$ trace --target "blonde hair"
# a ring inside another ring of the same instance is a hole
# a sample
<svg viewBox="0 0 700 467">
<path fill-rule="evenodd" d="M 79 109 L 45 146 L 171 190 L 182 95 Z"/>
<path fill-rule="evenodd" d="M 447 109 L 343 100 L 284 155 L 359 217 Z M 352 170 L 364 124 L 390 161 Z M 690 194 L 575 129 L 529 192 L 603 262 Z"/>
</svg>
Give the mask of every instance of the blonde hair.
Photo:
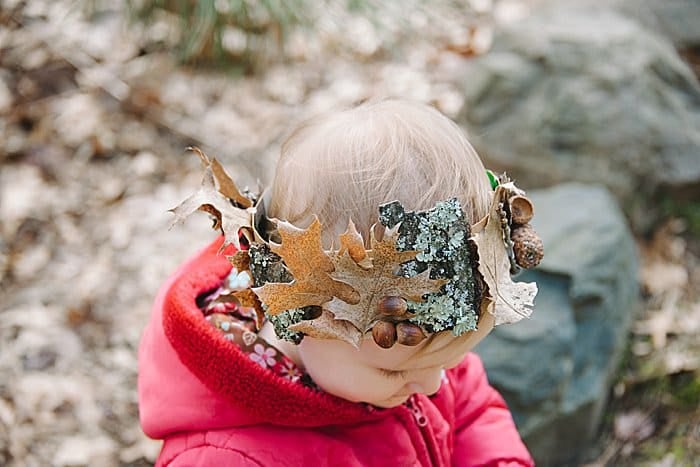
<svg viewBox="0 0 700 467">
<path fill-rule="evenodd" d="M 299 126 L 283 144 L 272 185 L 267 215 L 305 228 L 317 217 L 324 227 L 324 243 L 326 247 L 345 230 L 351 218 L 367 242 L 370 227 L 377 222 L 379 204 L 399 200 L 408 210 L 422 210 L 431 208 L 439 201 L 455 197 L 459 199 L 469 222 L 474 223 L 486 214 L 492 192 L 482 163 L 459 127 L 435 109 L 425 104 L 397 99 L 388 99 L 362 104 L 353 108 L 312 118 Z"/>
</svg>

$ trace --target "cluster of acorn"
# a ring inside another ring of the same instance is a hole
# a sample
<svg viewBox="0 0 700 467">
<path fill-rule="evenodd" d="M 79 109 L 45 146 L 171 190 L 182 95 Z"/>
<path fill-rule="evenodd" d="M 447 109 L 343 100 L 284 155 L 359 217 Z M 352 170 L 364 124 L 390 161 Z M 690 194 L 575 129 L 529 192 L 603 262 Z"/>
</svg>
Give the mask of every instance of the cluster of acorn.
<svg viewBox="0 0 700 467">
<path fill-rule="evenodd" d="M 383 348 L 387 349 L 392 347 L 397 342 L 402 345 L 413 346 L 417 345 L 425 339 L 426 335 L 420 327 L 407 321 L 401 321 L 397 322 L 393 321 L 405 315 L 407 311 L 407 304 L 405 300 L 400 297 L 394 296 L 386 296 L 378 303 L 377 310 L 383 317 L 380 321 L 376 322 L 372 329 L 372 336 L 376 344 Z"/>
<path fill-rule="evenodd" d="M 534 229 L 529 223 L 534 214 L 534 209 L 531 201 L 527 197 L 517 194 L 508 199 L 510 215 L 510 237 L 512 244 L 514 259 L 518 266 L 527 269 L 532 268 L 538 265 L 542 259 L 544 254 L 544 249 L 542 241 Z"/>
</svg>

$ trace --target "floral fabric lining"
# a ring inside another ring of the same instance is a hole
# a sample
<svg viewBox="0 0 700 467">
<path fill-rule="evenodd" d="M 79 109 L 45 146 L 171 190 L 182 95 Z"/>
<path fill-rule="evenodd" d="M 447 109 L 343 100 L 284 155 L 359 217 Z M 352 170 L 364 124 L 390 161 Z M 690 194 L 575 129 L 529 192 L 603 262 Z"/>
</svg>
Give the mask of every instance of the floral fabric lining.
<svg viewBox="0 0 700 467">
<path fill-rule="evenodd" d="M 197 298 L 197 304 L 206 319 L 211 325 L 222 333 L 224 338 L 233 342 L 254 362 L 279 376 L 292 382 L 298 382 L 313 387 L 315 387 L 309 376 L 304 372 L 288 357 L 257 334 L 255 324 L 255 315 L 252 309 L 240 306 L 235 299 L 231 299 L 231 292 L 244 285 L 246 273 L 238 273 L 234 267 L 230 273 L 215 290 L 201 295 Z"/>
</svg>

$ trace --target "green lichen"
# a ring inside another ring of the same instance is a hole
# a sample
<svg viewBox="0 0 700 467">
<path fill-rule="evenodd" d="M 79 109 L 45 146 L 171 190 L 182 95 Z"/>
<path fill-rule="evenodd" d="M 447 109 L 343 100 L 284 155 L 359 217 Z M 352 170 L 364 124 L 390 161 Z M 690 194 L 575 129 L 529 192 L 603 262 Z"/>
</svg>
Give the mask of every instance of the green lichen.
<svg viewBox="0 0 700 467">
<path fill-rule="evenodd" d="M 297 344 L 301 342 L 304 335 L 301 333 L 289 330 L 289 327 L 304 320 L 306 315 L 305 311 L 302 309 L 294 309 L 290 310 L 287 310 L 277 315 L 273 316 L 266 313 L 266 316 L 270 321 L 278 338 Z"/>
<path fill-rule="evenodd" d="M 259 287 L 267 283 L 290 283 L 294 278 L 284 265 L 281 257 L 270 250 L 269 245 L 254 243 L 249 247 L 250 265 L 250 269 L 254 287 Z M 267 313 L 265 314 L 267 318 L 271 323 L 278 338 L 298 344 L 303 338 L 303 334 L 289 330 L 289 327 L 306 319 L 307 314 L 307 310 L 303 309 L 291 309 L 274 316 Z M 262 308 L 266 309 L 264 303 Z"/>
<path fill-rule="evenodd" d="M 248 251 L 250 259 L 250 269 L 254 287 L 259 287 L 267 283 L 287 283 L 292 281 L 293 277 L 290 272 L 286 269 L 280 256 L 271 251 L 268 245 L 260 243 L 252 243 Z"/>
<path fill-rule="evenodd" d="M 437 332 L 450 329 L 457 336 L 477 329 L 479 304 L 481 295 L 481 287 L 476 271 L 475 245 L 470 242 L 471 231 L 457 198 L 437 203 L 435 207 L 426 211 L 416 212 L 406 211 L 398 201 L 379 206 L 379 220 L 385 227 L 392 228 L 400 223 L 396 246 L 400 251 L 414 250 L 419 251 L 415 260 L 403 264 L 400 273 L 406 277 L 412 277 L 430 268 L 430 278 L 435 279 L 448 279 L 447 283 L 440 292 L 426 295 L 422 303 L 408 301 L 408 310 L 414 315 L 408 321 L 423 327 L 429 332 Z"/>
</svg>

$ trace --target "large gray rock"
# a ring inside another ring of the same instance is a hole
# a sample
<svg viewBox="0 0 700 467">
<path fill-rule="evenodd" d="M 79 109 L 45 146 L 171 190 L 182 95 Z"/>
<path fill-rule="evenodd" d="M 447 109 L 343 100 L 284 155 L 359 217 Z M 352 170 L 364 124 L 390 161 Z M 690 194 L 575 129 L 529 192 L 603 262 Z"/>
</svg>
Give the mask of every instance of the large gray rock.
<svg viewBox="0 0 700 467">
<path fill-rule="evenodd" d="M 604 187 L 591 185 L 567 184 L 530 194 L 536 208 L 534 224 L 545 245 L 545 258 L 536 270 L 523 273 L 519 279 L 538 282 L 539 292 L 531 319 L 509 326 L 500 326 L 475 349 L 484 359 L 490 381 L 502 392 L 510 407 L 520 431 L 540 466 L 562 465 L 578 456 L 596 431 L 638 299 L 636 246 L 615 200 Z"/>
<path fill-rule="evenodd" d="M 678 48 L 687 49 L 700 46 L 700 2 L 696 0 L 646 0 L 642 3 L 638 0 L 617 0 L 618 10 L 627 15 L 637 18 L 640 22 L 670 38 Z"/>
<path fill-rule="evenodd" d="M 493 168 L 508 171 L 522 186 L 541 187 L 572 180 L 604 184 L 615 194 L 636 228 L 645 229 L 654 218 L 649 202 L 664 195 L 676 199 L 692 199 L 700 195 L 700 84 L 669 41 L 612 10 L 564 4 L 545 8 L 496 35 L 493 50 L 470 63 L 463 81 L 466 103 L 458 119 L 467 129 L 479 152 Z"/>
</svg>

